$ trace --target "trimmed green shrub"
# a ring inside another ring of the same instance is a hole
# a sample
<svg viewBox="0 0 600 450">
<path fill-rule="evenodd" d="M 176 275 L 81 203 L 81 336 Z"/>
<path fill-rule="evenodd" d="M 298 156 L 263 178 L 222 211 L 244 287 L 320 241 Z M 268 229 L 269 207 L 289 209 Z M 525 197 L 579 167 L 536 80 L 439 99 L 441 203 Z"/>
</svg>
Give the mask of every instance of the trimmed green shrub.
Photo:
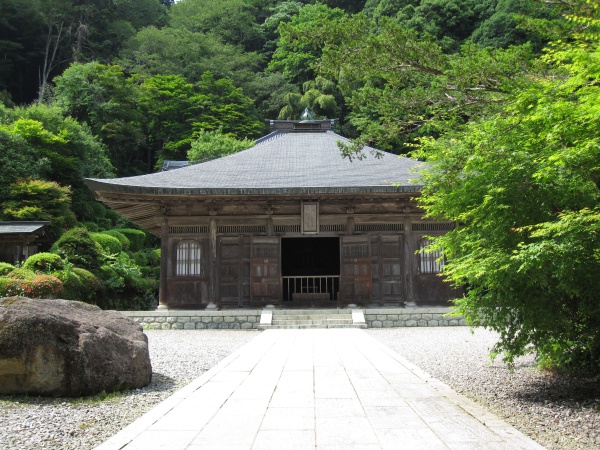
<svg viewBox="0 0 600 450">
<path fill-rule="evenodd" d="M 120 253 L 123 251 L 123 247 L 120 241 L 116 237 L 103 233 L 91 233 L 92 238 L 103 248 L 104 252 L 110 255 L 115 255 Z"/>
<path fill-rule="evenodd" d="M 110 219 L 104 218 L 100 218 L 98 219 L 97 220 L 98 226 L 100 230 L 106 230 L 111 228 L 112 226 L 112 221 L 111 223 Z"/>
<path fill-rule="evenodd" d="M 96 201 L 92 201 L 87 203 L 87 205 L 92 215 L 88 218 L 95 221 L 99 218 L 102 218 L 107 217 L 107 208 L 101 203 Z"/>
<path fill-rule="evenodd" d="M 115 211 L 110 209 L 105 209 L 105 212 L 104 217 L 105 217 L 110 220 L 112 225 L 116 225 L 119 221 L 122 221 L 123 217 Z"/>
<path fill-rule="evenodd" d="M 154 266 L 160 266 L 161 256 L 161 250 L 162 249 L 158 248 L 156 249 L 152 249 L 148 254 L 148 261 L 149 265 Z"/>
<path fill-rule="evenodd" d="M 8 274 L 8 277 L 14 279 L 32 279 L 36 277 L 36 273 L 31 270 L 23 268 L 17 267 Z"/>
<path fill-rule="evenodd" d="M 146 237 L 146 235 L 143 231 L 129 228 L 121 228 L 116 230 L 121 233 L 127 237 L 130 242 L 130 246 L 129 251 L 135 252 L 143 249 Z"/>
<path fill-rule="evenodd" d="M 65 299 L 83 301 L 89 303 L 96 304 L 98 293 L 102 287 L 101 281 L 91 272 L 83 268 L 72 267 L 54 274 L 63 282 L 63 295 Z"/>
<path fill-rule="evenodd" d="M 64 267 L 64 262 L 58 254 L 45 252 L 41 252 L 30 256 L 24 263 L 22 268 L 36 272 L 51 273 L 58 270 L 62 270 Z"/>
<path fill-rule="evenodd" d="M 132 254 L 133 259 L 136 265 L 143 267 L 148 266 L 148 258 L 146 252 L 142 251 L 140 251 Z"/>
<path fill-rule="evenodd" d="M 146 278 L 150 278 L 158 280 L 160 276 L 160 249 L 153 249 L 147 248 L 142 251 L 134 253 L 132 256 L 135 262 L 140 268 L 142 275 Z"/>
<path fill-rule="evenodd" d="M 102 247 L 96 242 L 85 228 L 75 228 L 66 232 L 56 243 L 53 247 L 62 258 L 67 260 L 76 266 L 82 267 L 91 270 L 98 269 L 102 263 Z"/>
<path fill-rule="evenodd" d="M 125 251 L 129 250 L 131 244 L 130 243 L 129 239 L 122 233 L 115 229 L 111 229 L 113 230 L 107 230 L 102 233 L 104 234 L 115 237 L 116 238 L 121 242 L 122 247 Z"/>
<path fill-rule="evenodd" d="M 2 262 L 0 262 L 0 277 L 4 277 L 5 276 L 10 272 L 15 269 L 15 266 L 12 265 L 8 263 Z"/>
<path fill-rule="evenodd" d="M 160 238 L 152 234 L 148 233 L 146 233 L 146 237 L 144 245 L 145 248 L 155 248 L 160 247 L 161 243 Z"/>
<path fill-rule="evenodd" d="M 71 270 L 79 277 L 83 285 L 82 292 L 82 299 L 89 302 L 94 302 L 96 298 L 97 293 L 101 290 L 102 284 L 100 280 L 91 272 L 85 269 L 75 267 Z"/>
<path fill-rule="evenodd" d="M 100 267 L 98 271 L 98 275 L 103 282 L 103 286 L 105 290 L 110 290 L 122 288 L 125 285 L 124 280 L 110 265 L 106 264 Z"/>
<path fill-rule="evenodd" d="M 68 300 L 83 300 L 82 292 L 84 288 L 82 281 L 75 272 L 71 269 L 72 270 L 64 270 L 58 271 L 53 274 L 56 277 L 62 282 L 63 286 L 62 297 Z"/>
<path fill-rule="evenodd" d="M 83 225 L 89 232 L 97 232 L 99 231 L 98 224 L 94 222 L 84 222 L 80 224 Z"/>
</svg>

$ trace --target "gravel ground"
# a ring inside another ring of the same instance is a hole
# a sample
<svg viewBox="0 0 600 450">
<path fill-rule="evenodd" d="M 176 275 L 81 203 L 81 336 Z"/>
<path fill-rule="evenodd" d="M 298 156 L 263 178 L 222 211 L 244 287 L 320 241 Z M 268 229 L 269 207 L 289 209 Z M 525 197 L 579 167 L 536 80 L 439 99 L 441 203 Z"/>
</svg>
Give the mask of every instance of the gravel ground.
<svg viewBox="0 0 600 450">
<path fill-rule="evenodd" d="M 521 358 L 512 374 L 499 360 L 491 364 L 487 354 L 497 337 L 492 333 L 478 328 L 473 335 L 467 327 L 407 328 L 368 330 L 370 334 L 457 391 L 479 402 L 517 428 L 551 450 L 600 449 L 600 385 L 584 379 L 567 379 L 534 369 L 532 358 Z M 0 449 L 92 449 L 250 340 L 260 332 L 253 331 L 205 330 L 191 331 L 147 331 L 153 368 L 153 381 L 149 386 L 126 394 L 117 394 L 101 401 L 96 398 L 79 400 L 30 397 L 0 397 Z"/>
<path fill-rule="evenodd" d="M 484 405 L 491 411 L 550 450 L 600 449 L 600 383 L 585 379 L 574 379 L 535 369 L 533 356 L 519 358 L 513 373 L 498 359 L 492 364 L 488 356 L 489 350 L 497 339 L 497 335 L 484 329 L 476 329 L 473 334 L 468 327 L 439 327 L 435 328 L 404 328 L 368 330 L 370 334 L 436 378 L 449 385 L 458 392 Z"/>
<path fill-rule="evenodd" d="M 172 394 L 209 369 L 257 335 L 259 331 L 225 330 L 205 330 L 191 331 L 165 330 L 161 331 L 144 331 L 148 336 L 150 353 L 153 370 L 153 379 L 149 386 L 123 394 L 118 394 L 101 401 L 97 397 L 78 400 L 59 398 L 23 397 L 0 397 L 0 450 L 49 449 L 72 449 L 81 450 L 94 448 Z"/>
</svg>

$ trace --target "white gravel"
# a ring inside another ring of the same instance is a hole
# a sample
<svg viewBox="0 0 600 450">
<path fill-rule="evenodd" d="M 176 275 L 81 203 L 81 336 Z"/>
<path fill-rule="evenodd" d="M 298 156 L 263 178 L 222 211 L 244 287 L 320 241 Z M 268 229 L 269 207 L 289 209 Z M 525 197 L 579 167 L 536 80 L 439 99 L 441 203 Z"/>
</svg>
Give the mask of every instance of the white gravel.
<svg viewBox="0 0 600 450">
<path fill-rule="evenodd" d="M 516 428 L 550 450 L 600 449 L 600 381 L 581 378 L 566 377 L 535 369 L 533 356 L 521 357 L 512 373 L 499 357 L 492 363 L 488 355 L 490 349 L 497 340 L 497 334 L 483 329 L 477 329 L 472 333 L 469 327 L 436 327 L 432 328 L 413 328 L 371 329 L 367 332 L 436 378 L 452 387 L 458 392 L 482 404 Z"/>
<path fill-rule="evenodd" d="M 193 330 L 189 331 L 171 330 L 147 330 L 154 379 L 149 386 L 124 394 L 117 394 L 102 401 L 92 398 L 77 400 L 61 398 L 19 397 L 0 397 L 0 450 L 47 449 L 68 449 L 81 450 L 94 448 L 192 380 L 196 378 L 259 334 L 259 331 L 229 330 Z"/>
<path fill-rule="evenodd" d="M 535 370 L 532 358 L 521 358 L 513 374 L 499 360 L 491 365 L 487 353 L 497 336 L 479 328 L 473 335 L 467 327 L 441 327 L 437 328 L 406 328 L 367 330 L 373 336 L 454 389 L 483 404 L 517 428 L 551 450 L 600 449 L 600 383 L 581 379 L 564 378 Z M 259 334 L 255 331 L 229 330 L 206 330 L 186 331 L 167 330 L 163 331 L 147 331 L 153 368 L 153 381 L 148 387 L 125 394 L 118 394 L 101 401 L 97 399 L 72 400 L 31 397 L 0 397 L 0 449 L 91 449 L 105 440 Z"/>
</svg>

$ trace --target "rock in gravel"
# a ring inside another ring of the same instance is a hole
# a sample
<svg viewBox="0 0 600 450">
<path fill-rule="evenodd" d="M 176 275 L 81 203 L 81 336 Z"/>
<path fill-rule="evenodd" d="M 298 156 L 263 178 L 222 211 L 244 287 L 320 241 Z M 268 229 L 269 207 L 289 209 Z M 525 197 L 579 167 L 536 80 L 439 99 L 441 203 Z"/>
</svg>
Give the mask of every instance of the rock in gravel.
<svg viewBox="0 0 600 450">
<path fill-rule="evenodd" d="M 129 388 L 140 388 L 150 383 L 152 375 L 147 339 L 140 326 L 116 311 L 104 311 L 95 306 L 75 301 L 34 299 L 23 297 L 0 298 L 0 393 L 72 397 Z"/>
</svg>

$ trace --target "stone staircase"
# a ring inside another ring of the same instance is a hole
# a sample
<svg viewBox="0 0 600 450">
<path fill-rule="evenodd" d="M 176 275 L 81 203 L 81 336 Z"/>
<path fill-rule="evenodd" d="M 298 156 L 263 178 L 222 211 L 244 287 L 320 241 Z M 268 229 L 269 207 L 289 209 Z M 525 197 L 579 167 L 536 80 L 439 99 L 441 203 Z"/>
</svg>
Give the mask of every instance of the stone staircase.
<svg viewBox="0 0 600 450">
<path fill-rule="evenodd" d="M 273 329 L 304 329 L 327 328 L 367 328 L 362 310 L 346 310 L 334 309 L 318 310 L 313 309 L 309 310 L 263 310 L 260 324 L 258 330 Z"/>
</svg>

